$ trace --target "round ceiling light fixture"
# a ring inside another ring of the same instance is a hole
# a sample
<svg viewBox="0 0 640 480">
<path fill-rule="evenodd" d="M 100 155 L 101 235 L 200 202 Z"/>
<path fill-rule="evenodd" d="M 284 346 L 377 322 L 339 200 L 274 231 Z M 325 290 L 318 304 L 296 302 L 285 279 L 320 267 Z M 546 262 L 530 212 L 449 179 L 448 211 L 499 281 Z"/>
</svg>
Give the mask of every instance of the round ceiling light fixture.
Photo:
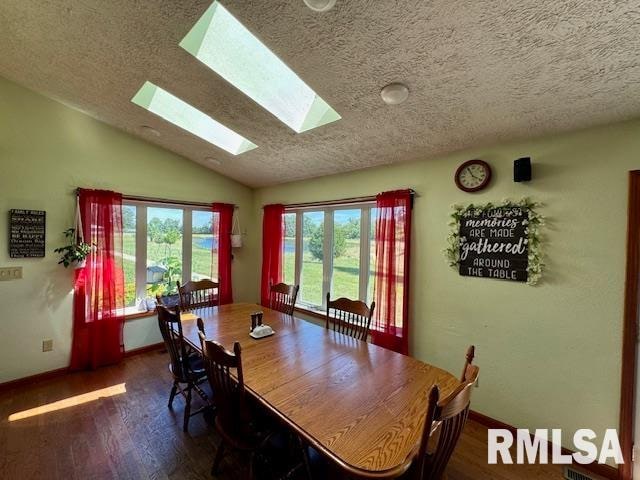
<svg viewBox="0 0 640 480">
<path fill-rule="evenodd" d="M 408 87 L 404 84 L 400 83 L 391 83 L 382 88 L 380 94 L 382 99 L 386 104 L 391 105 L 395 105 L 400 104 L 407 100 L 409 95 L 409 91 Z"/>
<path fill-rule="evenodd" d="M 143 125 L 139 127 L 139 131 L 144 134 L 153 136 L 158 137 L 161 135 L 159 131 L 152 127 L 147 125 Z"/>
<path fill-rule="evenodd" d="M 325 12 L 329 10 L 335 6 L 336 0 L 303 0 L 307 7 L 314 11 L 319 12 Z"/>
<path fill-rule="evenodd" d="M 205 160 L 207 162 L 218 166 L 222 164 L 221 160 L 217 159 L 213 157 L 206 157 Z"/>
</svg>

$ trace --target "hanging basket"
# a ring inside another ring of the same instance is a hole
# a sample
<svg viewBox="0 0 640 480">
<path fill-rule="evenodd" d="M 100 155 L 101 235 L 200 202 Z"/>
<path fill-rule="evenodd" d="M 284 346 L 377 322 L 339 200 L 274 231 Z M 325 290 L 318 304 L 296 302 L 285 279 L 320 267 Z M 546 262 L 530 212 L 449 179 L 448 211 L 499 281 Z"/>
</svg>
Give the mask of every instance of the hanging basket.
<svg viewBox="0 0 640 480">
<path fill-rule="evenodd" d="M 86 259 L 85 259 L 81 261 L 76 261 L 72 263 L 73 268 L 76 269 L 80 269 L 85 267 L 86 265 Z"/>
<path fill-rule="evenodd" d="M 231 235 L 231 248 L 241 248 L 243 245 L 242 235 L 241 233 L 239 221 L 238 214 L 235 214 L 233 221 Z"/>
</svg>

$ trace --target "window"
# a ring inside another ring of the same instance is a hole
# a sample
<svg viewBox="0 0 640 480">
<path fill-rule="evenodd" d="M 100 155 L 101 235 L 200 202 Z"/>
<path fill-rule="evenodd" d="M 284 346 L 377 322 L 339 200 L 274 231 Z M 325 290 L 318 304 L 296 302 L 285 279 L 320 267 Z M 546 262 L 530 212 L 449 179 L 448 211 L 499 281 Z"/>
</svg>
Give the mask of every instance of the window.
<svg viewBox="0 0 640 480">
<path fill-rule="evenodd" d="M 136 272 L 136 208 L 133 206 L 125 205 L 122 212 L 123 216 L 122 222 L 123 224 L 123 265 L 125 280 L 125 307 L 135 306 L 136 296 L 135 280 Z"/>
<path fill-rule="evenodd" d="M 125 277 L 125 299 L 128 309 L 127 313 L 135 313 L 137 300 L 160 295 L 166 296 L 177 293 L 177 281 L 183 282 L 208 278 L 217 279 L 218 263 L 217 249 L 219 226 L 219 214 L 193 207 L 132 202 L 123 204 L 123 262 Z"/>
<path fill-rule="evenodd" d="M 330 292 L 332 298 L 343 297 L 358 299 L 370 303 L 373 295 L 373 280 L 372 261 L 375 255 L 372 214 L 375 209 L 373 202 L 352 206 L 334 206 L 326 208 L 287 209 L 284 220 L 285 228 L 283 260 L 283 278 L 286 283 L 298 283 L 300 287 L 297 303 L 300 307 L 315 310 L 323 310 L 326 306 L 326 293 Z"/>
<path fill-rule="evenodd" d="M 132 102 L 202 139 L 234 155 L 240 154 L 258 148 L 255 144 L 245 138 L 179 98 L 152 83 L 147 80 L 132 99 Z"/>
<path fill-rule="evenodd" d="M 333 212 L 334 217 L 333 228 L 333 250 L 331 292 L 334 297 L 345 297 L 353 299 L 359 298 L 360 279 L 360 272 L 361 214 L 361 210 L 337 210 Z"/>
<path fill-rule="evenodd" d="M 320 211 L 318 212 L 306 212 L 302 214 L 303 232 L 302 243 L 302 267 L 300 277 L 300 297 L 302 302 L 311 306 L 318 306 L 323 304 L 324 249 L 325 239 L 324 212 Z"/>
<path fill-rule="evenodd" d="M 215 0 L 180 43 L 181 47 L 295 131 L 299 133 L 341 119 L 340 115 L 308 86 L 305 82 L 240 22 L 219 2 Z"/>
<path fill-rule="evenodd" d="M 168 208 L 148 207 L 147 212 L 147 257 L 146 261 L 147 271 L 147 296 L 164 295 L 169 295 L 177 293 L 177 281 L 182 281 L 183 261 L 182 254 L 183 222 L 184 210 L 176 208 Z"/>
<path fill-rule="evenodd" d="M 283 245 L 283 268 L 282 277 L 284 282 L 288 284 L 295 284 L 295 268 L 297 228 L 297 215 L 294 213 L 285 213 L 284 217 L 285 231 Z"/>
<path fill-rule="evenodd" d="M 217 254 L 219 235 L 218 227 L 219 223 L 219 213 L 199 211 L 193 211 L 192 214 L 192 278 L 197 281 L 206 278 L 210 279 L 217 277 L 218 267 L 218 258 Z"/>
</svg>

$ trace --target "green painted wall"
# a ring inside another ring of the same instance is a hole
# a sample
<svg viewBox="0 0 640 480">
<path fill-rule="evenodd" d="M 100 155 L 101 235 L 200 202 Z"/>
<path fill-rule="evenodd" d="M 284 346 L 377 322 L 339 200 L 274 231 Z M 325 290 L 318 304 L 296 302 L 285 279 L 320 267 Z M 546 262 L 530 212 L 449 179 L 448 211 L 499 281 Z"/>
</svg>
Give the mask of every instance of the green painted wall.
<svg viewBox="0 0 640 480">
<path fill-rule="evenodd" d="M 0 266 L 23 265 L 23 280 L 0 283 L 0 382 L 62 367 L 68 365 L 71 334 L 71 310 L 72 272 L 57 265 L 57 256 L 52 251 L 64 241 L 61 232 L 73 224 L 75 198 L 73 192 L 77 186 L 110 189 L 129 194 L 198 201 L 219 201 L 240 205 L 240 214 L 253 212 L 253 194 L 250 189 L 183 158 L 105 125 L 81 113 L 0 78 L 0 214 L 5 216 L 0 223 Z M 7 211 L 12 208 L 38 209 L 47 210 L 47 254 L 45 259 L 8 259 Z M 246 282 L 245 278 L 255 275 L 254 257 L 249 249 L 237 249 L 233 266 L 234 292 L 238 300 L 253 300 L 257 294 L 254 282 Z M 129 349 L 161 341 L 155 319 L 151 317 L 127 322 L 125 329 L 125 345 Z M 49 338 L 54 339 L 54 351 L 41 353 L 41 341 Z"/>
<path fill-rule="evenodd" d="M 256 220 L 260 222 L 260 207 L 265 204 L 315 201 L 367 195 L 398 188 L 414 188 L 420 196 L 415 201 L 411 283 L 411 348 L 414 356 L 458 374 L 462 367 L 466 345 L 477 345 L 477 364 L 481 366 L 480 385 L 474 394 L 473 409 L 518 427 L 541 428 L 562 427 L 572 432 L 578 428 L 616 428 L 618 423 L 621 336 L 626 222 L 627 171 L 640 167 L 640 122 L 632 122 L 491 148 L 480 148 L 443 157 L 299 182 L 256 190 Z M 447 221 L 451 203 L 496 201 L 527 196 L 546 204 L 542 211 L 549 219 L 545 229 L 547 264 L 544 280 L 536 287 L 504 281 L 462 277 L 448 267 L 441 252 L 448 233 Z M 452 180 L 457 165 L 471 158 L 482 158 L 492 164 L 494 176 L 491 186 L 480 194 L 465 194 L 457 189 Z M 520 156 L 532 156 L 534 180 L 526 185 L 512 182 L 512 161 Z"/>
</svg>

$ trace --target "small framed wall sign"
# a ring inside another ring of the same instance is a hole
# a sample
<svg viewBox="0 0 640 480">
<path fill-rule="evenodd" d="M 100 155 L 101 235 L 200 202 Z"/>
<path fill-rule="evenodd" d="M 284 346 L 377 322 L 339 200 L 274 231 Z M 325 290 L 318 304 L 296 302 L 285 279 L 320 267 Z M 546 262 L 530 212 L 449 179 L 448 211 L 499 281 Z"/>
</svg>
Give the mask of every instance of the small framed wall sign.
<svg viewBox="0 0 640 480">
<path fill-rule="evenodd" d="M 504 201 L 498 204 L 489 203 L 484 205 L 454 206 L 451 223 L 452 228 L 445 253 L 451 267 L 457 269 L 460 275 L 523 282 L 533 285 L 541 278 L 543 264 L 540 247 L 539 228 L 543 223 L 543 217 L 536 211 L 539 204 L 525 199 L 518 202 Z"/>
<path fill-rule="evenodd" d="M 46 211 L 32 210 L 13 209 L 9 211 L 9 252 L 10 258 L 36 258 L 45 256 L 46 220 Z"/>
</svg>

